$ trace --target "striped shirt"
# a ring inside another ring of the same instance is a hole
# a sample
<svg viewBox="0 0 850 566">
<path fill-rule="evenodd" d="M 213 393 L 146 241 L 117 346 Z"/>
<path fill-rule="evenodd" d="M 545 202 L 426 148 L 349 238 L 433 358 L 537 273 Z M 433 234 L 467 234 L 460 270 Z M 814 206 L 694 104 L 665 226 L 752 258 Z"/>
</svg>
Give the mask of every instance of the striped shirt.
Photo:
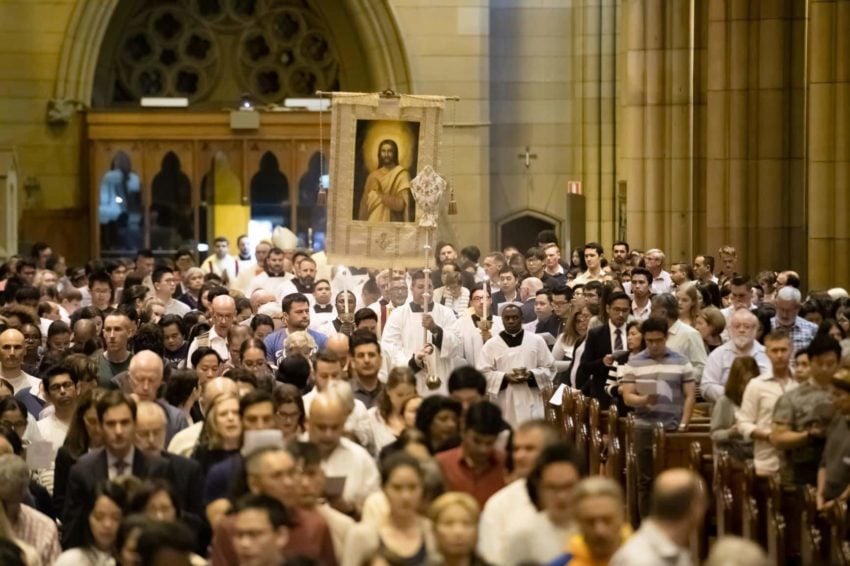
<svg viewBox="0 0 850 566">
<path fill-rule="evenodd" d="M 42 564 L 46 565 L 53 564 L 62 552 L 59 542 L 57 527 L 55 522 L 45 515 L 26 505 L 21 505 L 17 522 L 12 525 L 12 531 L 15 536 L 34 548 L 41 558 Z"/>
<path fill-rule="evenodd" d="M 645 350 L 631 357 L 622 370 L 621 384 L 632 384 L 637 386 L 641 383 L 651 380 L 657 381 L 656 392 L 659 401 L 654 405 L 635 408 L 636 426 L 640 428 L 653 428 L 657 422 L 663 422 L 665 429 L 672 430 L 678 427 L 681 420 L 684 407 L 684 384 L 695 381 L 693 367 L 687 359 L 668 348 L 664 357 L 656 360 Z"/>
</svg>

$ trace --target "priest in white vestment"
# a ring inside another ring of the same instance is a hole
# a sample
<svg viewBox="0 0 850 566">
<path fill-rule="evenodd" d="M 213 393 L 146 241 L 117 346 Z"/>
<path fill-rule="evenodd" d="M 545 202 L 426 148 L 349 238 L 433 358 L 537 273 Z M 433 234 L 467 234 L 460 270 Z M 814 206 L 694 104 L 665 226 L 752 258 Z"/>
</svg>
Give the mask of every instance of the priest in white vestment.
<svg viewBox="0 0 850 566">
<path fill-rule="evenodd" d="M 428 313 L 423 312 L 426 289 L 429 293 L 433 290 L 430 281 L 422 271 L 417 271 L 413 276 L 411 287 L 412 302 L 392 310 L 382 334 L 381 347 L 386 356 L 390 359 L 392 367 L 401 366 L 409 366 L 415 372 L 417 383 L 417 392 L 422 396 L 437 394 L 448 395 L 447 381 L 449 375 L 455 366 L 456 359 L 461 353 L 462 346 L 455 313 L 447 307 L 428 301 Z M 441 380 L 439 388 L 433 390 L 427 389 L 428 366 Z M 425 331 L 426 327 L 428 331 L 428 343 L 425 342 Z"/>
<path fill-rule="evenodd" d="M 315 282 L 313 294 L 315 302 L 310 306 L 310 328 L 317 330 L 326 323 L 337 319 L 337 313 L 332 301 L 331 288 L 330 282 L 325 279 L 320 279 Z"/>
<path fill-rule="evenodd" d="M 541 394 L 541 388 L 551 383 L 554 373 L 554 361 L 543 338 L 522 329 L 522 312 L 519 306 L 508 304 L 502 311 L 503 331 L 489 340 L 483 347 L 481 353 L 481 362 L 478 368 L 487 378 L 488 393 L 496 396 L 506 422 L 514 428 L 527 420 L 544 417 L 544 404 Z"/>
<path fill-rule="evenodd" d="M 265 271 L 257 275 L 252 279 L 247 292 L 248 297 L 257 289 L 262 289 L 274 293 L 279 302 L 287 295 L 298 291 L 292 281 L 294 277 L 292 273 L 287 273 L 285 269 L 285 255 L 282 249 L 272 247 L 266 260 Z"/>
<path fill-rule="evenodd" d="M 458 327 L 463 344 L 462 363 L 478 368 L 481 359 L 481 351 L 484 343 L 492 337 L 498 335 L 503 329 L 501 317 L 490 315 L 489 297 L 487 297 L 484 289 L 479 287 L 472 292 L 470 300 L 471 306 L 471 312 L 466 312 L 458 318 Z M 491 329 L 486 332 L 480 329 L 478 324 L 486 311 L 492 323 Z"/>
</svg>

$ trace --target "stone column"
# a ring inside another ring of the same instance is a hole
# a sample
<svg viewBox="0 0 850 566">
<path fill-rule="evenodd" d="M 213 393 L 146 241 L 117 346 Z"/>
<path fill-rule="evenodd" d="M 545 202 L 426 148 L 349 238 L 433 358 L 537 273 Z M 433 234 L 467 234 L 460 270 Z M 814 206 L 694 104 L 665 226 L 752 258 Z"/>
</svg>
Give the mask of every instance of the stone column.
<svg viewBox="0 0 850 566">
<path fill-rule="evenodd" d="M 622 55 L 621 88 L 622 132 L 619 140 L 621 177 L 628 185 L 628 239 L 637 248 L 659 247 L 664 249 L 671 261 L 690 258 L 692 252 L 693 186 L 692 164 L 695 153 L 694 121 L 694 77 L 691 53 L 695 47 L 690 25 L 693 6 L 689 1 L 665 2 L 658 0 L 624 0 L 622 4 Z"/>
<path fill-rule="evenodd" d="M 573 45 L 574 7 L 564 3 L 490 2 L 490 21 L 489 118 L 491 123 L 490 134 L 490 210 L 493 222 L 494 248 L 511 242 L 499 242 L 499 225 L 520 216 L 529 215 L 555 225 L 564 235 L 568 173 L 572 171 L 573 149 L 580 141 L 569 135 L 574 121 L 578 118 L 574 110 L 574 72 L 571 54 Z M 535 157 L 527 168 L 521 157 L 527 144 Z M 534 243 L 533 236 L 526 243 Z"/>
<path fill-rule="evenodd" d="M 587 205 L 586 240 L 599 242 L 609 250 L 615 238 L 616 146 L 616 134 L 619 118 L 616 77 L 617 57 L 617 20 L 619 16 L 619 5 L 611 0 L 581 0 L 574 3 L 573 16 L 574 106 L 573 139 L 575 140 L 573 169 L 569 177 L 581 181 Z"/>
<path fill-rule="evenodd" d="M 701 253 L 715 255 L 721 244 L 732 244 L 739 250 L 740 271 L 754 275 L 762 269 L 801 269 L 804 264 L 803 194 L 804 108 L 803 75 L 804 0 L 773 2 L 730 0 L 709 0 L 708 27 L 705 193 L 701 205 L 705 207 L 706 241 Z"/>
<path fill-rule="evenodd" d="M 835 286 L 850 288 L 850 228 L 848 214 L 850 182 L 850 95 L 850 61 L 846 56 L 850 47 L 850 1 L 811 0 L 809 13 L 808 108 L 808 246 L 809 289 L 823 289 Z"/>
</svg>

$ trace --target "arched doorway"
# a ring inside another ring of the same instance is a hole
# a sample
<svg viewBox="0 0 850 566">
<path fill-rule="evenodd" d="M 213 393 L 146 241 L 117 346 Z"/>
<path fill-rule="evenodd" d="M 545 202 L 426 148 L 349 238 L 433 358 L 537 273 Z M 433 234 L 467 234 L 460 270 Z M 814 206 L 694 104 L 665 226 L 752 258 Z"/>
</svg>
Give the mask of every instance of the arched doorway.
<svg viewBox="0 0 850 566">
<path fill-rule="evenodd" d="M 499 222 L 499 237 L 500 249 L 510 246 L 516 246 L 523 255 L 530 247 L 537 245 L 536 237 L 541 230 L 554 230 L 559 234 L 559 223 L 555 220 L 530 211 L 524 211 Z"/>
</svg>

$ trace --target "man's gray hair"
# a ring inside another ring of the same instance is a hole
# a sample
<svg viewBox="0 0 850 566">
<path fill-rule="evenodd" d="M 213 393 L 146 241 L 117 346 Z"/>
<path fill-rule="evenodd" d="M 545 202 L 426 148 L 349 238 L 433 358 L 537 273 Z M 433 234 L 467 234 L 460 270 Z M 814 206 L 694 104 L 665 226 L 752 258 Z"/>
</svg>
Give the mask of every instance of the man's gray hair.
<svg viewBox="0 0 850 566">
<path fill-rule="evenodd" d="M 801 293 L 798 289 L 789 285 L 787 285 L 778 290 L 776 298 L 777 300 L 792 301 L 797 304 L 801 303 L 802 298 Z"/>
<path fill-rule="evenodd" d="M 659 307 L 665 309 L 667 318 L 674 320 L 678 319 L 679 314 L 678 299 L 671 293 L 660 293 L 662 294 L 654 295 L 651 299 L 651 303 L 652 307 Z"/>
<path fill-rule="evenodd" d="M 618 483 L 610 478 L 599 476 L 593 476 L 584 479 L 578 483 L 573 491 L 572 498 L 572 505 L 577 506 L 585 499 L 589 497 L 609 497 L 619 502 L 623 502 L 624 498 L 622 489 Z"/>
<path fill-rule="evenodd" d="M 707 566 L 767 566 L 769 562 L 766 555 L 759 545 L 751 541 L 735 536 L 723 536 L 714 545 L 705 564 Z"/>
<path fill-rule="evenodd" d="M 0 493 L 23 493 L 27 490 L 29 483 L 29 470 L 25 461 L 17 455 L 7 454 L 0 456 L 0 489 Z"/>
<path fill-rule="evenodd" d="M 655 255 L 659 256 L 659 261 L 660 259 L 661 264 L 664 264 L 666 260 L 666 256 L 662 250 L 657 248 L 653 248 L 647 251 L 646 251 L 644 255 Z"/>
</svg>

